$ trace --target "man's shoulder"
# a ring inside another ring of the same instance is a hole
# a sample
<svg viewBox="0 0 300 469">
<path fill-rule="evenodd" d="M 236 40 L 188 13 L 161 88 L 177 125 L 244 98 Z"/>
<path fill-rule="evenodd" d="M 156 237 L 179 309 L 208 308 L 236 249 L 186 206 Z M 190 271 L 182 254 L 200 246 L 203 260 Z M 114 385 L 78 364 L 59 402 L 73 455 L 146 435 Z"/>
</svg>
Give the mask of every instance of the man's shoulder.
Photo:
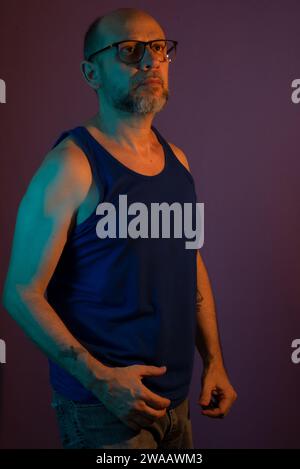
<svg viewBox="0 0 300 469">
<path fill-rule="evenodd" d="M 39 166 L 36 170 L 31 179 L 28 189 L 38 190 L 43 188 L 45 195 L 48 193 L 54 193 L 62 187 L 66 197 L 79 194 L 79 197 L 85 197 L 91 187 L 92 181 L 92 174 L 90 165 L 84 153 L 71 138 L 67 137 L 46 153 Z"/>
<path fill-rule="evenodd" d="M 54 147 L 46 154 L 44 159 L 41 165 L 49 165 L 54 164 L 62 171 L 73 173 L 75 178 L 77 175 L 81 179 L 88 177 L 90 180 L 91 173 L 91 169 L 88 160 L 85 155 L 82 149 L 73 141 L 71 136 L 68 135 Z"/>
</svg>

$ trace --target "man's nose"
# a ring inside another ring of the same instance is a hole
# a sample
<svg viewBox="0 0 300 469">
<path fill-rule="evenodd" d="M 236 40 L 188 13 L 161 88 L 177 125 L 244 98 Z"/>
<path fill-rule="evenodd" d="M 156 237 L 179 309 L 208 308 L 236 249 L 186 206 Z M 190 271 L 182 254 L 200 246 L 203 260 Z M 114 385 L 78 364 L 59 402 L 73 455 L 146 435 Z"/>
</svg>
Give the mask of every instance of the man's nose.
<svg viewBox="0 0 300 469">
<path fill-rule="evenodd" d="M 149 68 L 149 67 L 154 68 L 159 68 L 161 63 L 161 62 L 157 53 L 154 52 L 151 48 L 149 44 L 147 44 L 145 48 L 145 52 L 142 60 L 141 61 L 141 67 L 144 68 L 144 67 Z"/>
</svg>

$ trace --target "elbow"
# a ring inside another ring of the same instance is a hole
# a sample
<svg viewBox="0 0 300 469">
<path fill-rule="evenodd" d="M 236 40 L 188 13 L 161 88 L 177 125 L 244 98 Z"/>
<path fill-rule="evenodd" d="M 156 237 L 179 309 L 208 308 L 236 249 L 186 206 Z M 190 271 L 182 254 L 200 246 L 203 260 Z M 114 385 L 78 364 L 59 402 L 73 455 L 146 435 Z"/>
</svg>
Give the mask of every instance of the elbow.
<svg viewBox="0 0 300 469">
<path fill-rule="evenodd" d="M 38 298 L 43 297 L 43 294 L 32 285 L 28 285 L 20 284 L 12 282 L 6 282 L 5 286 L 4 286 L 1 298 L 1 302 L 6 311 L 16 320 L 20 314 L 24 311 L 24 306 L 30 307 Z"/>
<path fill-rule="evenodd" d="M 19 306 L 25 302 L 26 295 L 23 294 L 28 290 L 23 287 L 21 289 L 19 285 L 14 285 L 6 283 L 3 289 L 1 300 L 2 305 L 9 314 L 10 314 L 14 319 L 19 309 Z"/>
</svg>

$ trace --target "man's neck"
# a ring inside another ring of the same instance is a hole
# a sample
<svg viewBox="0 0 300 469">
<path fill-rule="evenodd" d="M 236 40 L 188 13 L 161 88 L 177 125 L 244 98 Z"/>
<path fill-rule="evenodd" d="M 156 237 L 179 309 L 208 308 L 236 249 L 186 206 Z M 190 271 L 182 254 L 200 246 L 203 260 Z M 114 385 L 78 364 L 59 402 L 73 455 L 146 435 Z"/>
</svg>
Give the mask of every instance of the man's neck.
<svg viewBox="0 0 300 469">
<path fill-rule="evenodd" d="M 151 129 L 153 115 L 139 116 L 133 116 L 122 118 L 114 116 L 115 118 L 111 120 L 108 116 L 102 117 L 101 113 L 97 113 L 93 120 L 94 125 L 103 136 L 109 140 L 113 141 L 122 148 L 126 148 L 129 150 L 139 152 L 149 146 L 153 141 L 153 133 Z"/>
</svg>

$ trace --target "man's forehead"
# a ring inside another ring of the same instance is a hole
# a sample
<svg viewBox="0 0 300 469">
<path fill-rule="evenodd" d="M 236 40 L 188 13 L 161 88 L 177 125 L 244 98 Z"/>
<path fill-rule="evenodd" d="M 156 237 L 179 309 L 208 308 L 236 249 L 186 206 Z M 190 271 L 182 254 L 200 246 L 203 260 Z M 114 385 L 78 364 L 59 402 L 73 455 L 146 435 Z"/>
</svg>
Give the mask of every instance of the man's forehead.
<svg viewBox="0 0 300 469">
<path fill-rule="evenodd" d="M 147 17 L 138 17 L 125 19 L 119 18 L 109 18 L 99 26 L 99 40 L 108 44 L 108 43 L 120 41 L 128 39 L 143 40 L 159 39 L 165 38 L 165 34 L 159 24 L 152 19 Z"/>
</svg>

